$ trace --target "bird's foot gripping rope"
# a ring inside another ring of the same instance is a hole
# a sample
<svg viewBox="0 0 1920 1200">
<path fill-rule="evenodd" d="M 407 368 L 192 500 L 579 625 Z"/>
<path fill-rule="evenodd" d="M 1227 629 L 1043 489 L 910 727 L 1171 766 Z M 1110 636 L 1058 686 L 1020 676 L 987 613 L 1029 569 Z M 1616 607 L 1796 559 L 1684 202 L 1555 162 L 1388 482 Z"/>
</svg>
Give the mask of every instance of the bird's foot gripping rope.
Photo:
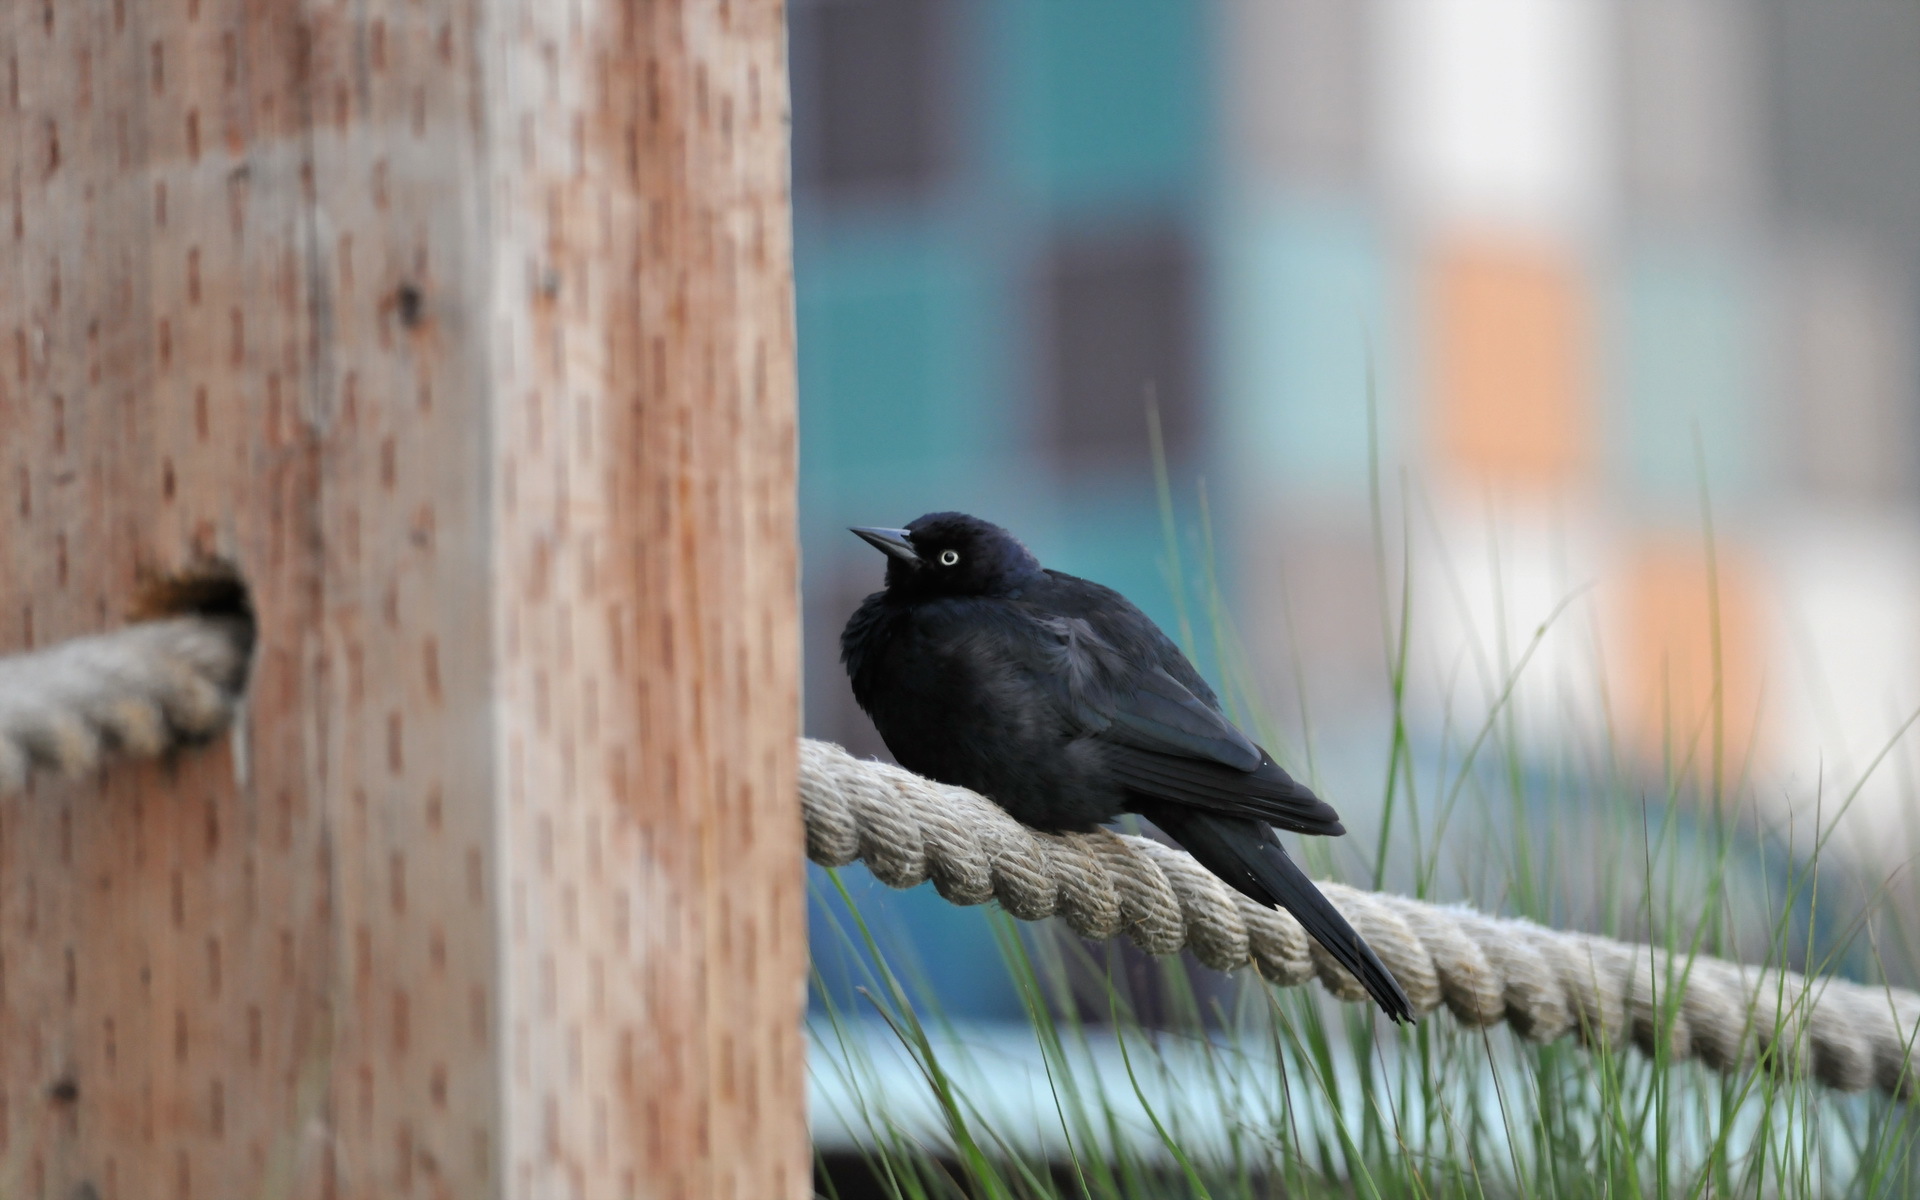
<svg viewBox="0 0 1920 1200">
<path fill-rule="evenodd" d="M 1725 1072 L 1759 1064 L 1851 1092 L 1872 1088 L 1910 1099 L 1920 1078 L 1920 994 L 1693 957 L 1328 883 L 1323 890 L 1378 952 L 1423 1015 L 1444 1007 L 1470 1026 L 1505 1022 L 1538 1043 L 1572 1034 L 1590 1043 L 1654 1048 L 1663 1037 L 1675 1058 L 1692 1057 Z M 931 879 L 946 899 L 965 905 L 995 900 L 1021 920 L 1060 916 L 1080 935 L 1101 940 L 1123 932 L 1154 954 L 1190 948 L 1203 963 L 1225 971 L 1251 963 L 1271 982 L 1292 987 L 1314 978 L 1343 999 L 1365 994 L 1283 911 L 1265 909 L 1224 885 L 1185 853 L 1148 840 L 1113 834 L 1049 835 L 1027 829 L 983 797 L 851 755 L 836 745 L 802 740 L 800 782 L 809 856 L 828 867 L 863 861 L 884 883 L 903 888 Z M 152 622 L 0 660 L 0 796 L 17 792 L 35 767 L 74 773 L 93 768 L 108 751 L 148 757 L 206 739 L 228 727 L 237 706 L 250 652 L 251 625 L 236 618 L 186 617 Z"/>
<path fill-rule="evenodd" d="M 1444 1006 L 1461 1022 L 1478 1027 L 1504 1021 L 1541 1044 L 1571 1034 L 1592 1045 L 1633 1043 L 1651 1052 L 1663 1039 L 1673 1059 L 1690 1057 L 1727 1073 L 1760 1064 L 1844 1091 L 1878 1090 L 1911 1099 L 1920 1076 L 1920 994 L 1686 955 L 1400 897 L 1323 883 L 1321 888 L 1379 954 L 1423 1016 Z M 1123 932 L 1150 954 L 1190 949 L 1201 962 L 1224 971 L 1251 964 L 1276 985 L 1295 986 L 1315 978 L 1343 1000 L 1366 1000 L 1365 990 L 1282 910 L 1265 908 L 1226 886 L 1184 852 L 1144 838 L 1108 833 L 1053 835 L 1027 829 L 986 798 L 879 763 L 856 759 L 838 746 L 805 739 L 801 749 L 801 793 L 810 858 L 827 867 L 862 861 L 885 884 L 908 888 L 930 879 L 945 898 L 960 905 L 995 901 L 1024 921 L 1059 916 L 1080 936 L 1102 940 Z"/>
</svg>

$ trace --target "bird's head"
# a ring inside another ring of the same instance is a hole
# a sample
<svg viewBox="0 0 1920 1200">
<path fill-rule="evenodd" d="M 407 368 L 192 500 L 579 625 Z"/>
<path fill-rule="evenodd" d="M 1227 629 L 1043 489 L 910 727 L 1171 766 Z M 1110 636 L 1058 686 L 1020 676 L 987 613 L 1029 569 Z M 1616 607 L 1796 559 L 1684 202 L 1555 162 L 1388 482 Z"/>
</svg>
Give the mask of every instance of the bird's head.
<svg viewBox="0 0 1920 1200">
<path fill-rule="evenodd" d="M 856 527 L 850 530 L 887 555 L 886 585 L 889 592 L 904 596 L 983 595 L 1004 594 L 1016 589 L 1042 570 L 1037 560 L 1011 533 L 986 521 L 956 511 L 924 514 L 902 529 Z"/>
</svg>

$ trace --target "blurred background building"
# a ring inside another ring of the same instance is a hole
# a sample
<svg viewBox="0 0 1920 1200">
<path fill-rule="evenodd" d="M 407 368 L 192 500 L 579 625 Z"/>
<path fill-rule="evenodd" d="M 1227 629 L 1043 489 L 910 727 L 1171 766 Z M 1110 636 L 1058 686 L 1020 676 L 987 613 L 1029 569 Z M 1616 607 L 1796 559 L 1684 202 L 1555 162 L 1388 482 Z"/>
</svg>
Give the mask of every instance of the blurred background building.
<svg viewBox="0 0 1920 1200">
<path fill-rule="evenodd" d="M 1243 673 L 1294 766 L 1311 769 L 1344 814 L 1381 803 L 1397 611 L 1409 608 L 1407 692 L 1417 740 L 1481 721 L 1513 686 L 1506 731 L 1527 754 L 1600 758 L 1656 796 L 1741 794 L 1761 824 L 1832 813 L 1920 702 L 1920 306 L 1920 6 L 1900 0 L 792 0 L 808 732 L 882 754 L 837 665 L 837 631 L 882 566 L 845 528 L 959 508 L 1008 524 L 1049 564 L 1117 586 L 1171 629 L 1191 628 L 1210 674 Z M 892 911 L 941 949 L 927 969 L 958 1011 L 1015 1012 L 985 927 L 931 897 L 906 896 Z M 1900 748 L 1861 787 L 1840 837 L 1870 874 L 1892 871 L 1916 852 L 1913 755 Z M 1240 639 L 1215 645 L 1204 617 L 1203 529 L 1215 539 L 1218 585 Z M 1158 406 L 1180 560 L 1168 548 L 1146 413 Z"/>
</svg>

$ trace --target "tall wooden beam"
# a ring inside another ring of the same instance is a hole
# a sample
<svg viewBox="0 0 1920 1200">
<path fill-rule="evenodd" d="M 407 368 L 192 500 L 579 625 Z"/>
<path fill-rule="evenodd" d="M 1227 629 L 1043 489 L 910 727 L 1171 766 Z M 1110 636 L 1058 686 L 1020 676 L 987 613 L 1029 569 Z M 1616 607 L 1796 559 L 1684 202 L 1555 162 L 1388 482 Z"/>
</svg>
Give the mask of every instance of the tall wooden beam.
<svg viewBox="0 0 1920 1200">
<path fill-rule="evenodd" d="M 245 720 L 227 742 L 159 767 L 125 767 L 0 804 L 0 1194 L 57 1200 L 240 1197 L 800 1197 L 808 1192 L 802 1048 L 802 855 L 793 779 L 797 714 L 793 368 L 783 26 L 779 0 L 21 0 L 0 14 L 0 653 L 112 626 L 136 611 L 153 580 L 229 562 L 249 585 L 261 628 Z"/>
</svg>

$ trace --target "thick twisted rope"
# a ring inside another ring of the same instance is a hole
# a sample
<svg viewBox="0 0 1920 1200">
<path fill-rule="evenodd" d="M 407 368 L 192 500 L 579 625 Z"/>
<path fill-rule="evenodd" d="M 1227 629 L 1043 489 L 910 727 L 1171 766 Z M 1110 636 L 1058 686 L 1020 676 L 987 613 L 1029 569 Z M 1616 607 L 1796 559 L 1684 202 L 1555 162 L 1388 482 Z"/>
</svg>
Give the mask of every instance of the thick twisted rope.
<svg viewBox="0 0 1920 1200">
<path fill-rule="evenodd" d="M 1694 957 L 1407 898 L 1324 883 L 1319 886 L 1377 952 L 1423 1015 L 1444 1006 L 1470 1027 L 1505 1022 L 1540 1044 L 1571 1034 L 1592 1045 L 1634 1043 L 1650 1053 L 1663 1037 L 1674 1059 L 1692 1057 L 1727 1073 L 1760 1064 L 1849 1092 L 1874 1088 L 1910 1099 L 1920 1078 L 1920 994 Z M 897 888 L 930 880 L 951 903 L 976 905 L 992 899 L 1021 920 L 1061 917 L 1080 936 L 1102 940 L 1123 933 L 1151 954 L 1189 949 L 1207 966 L 1226 971 L 1252 963 L 1268 981 L 1293 987 L 1315 978 L 1342 999 L 1366 1001 L 1364 989 L 1284 912 L 1260 905 L 1226 886 L 1184 852 L 1144 838 L 1109 833 L 1053 835 L 1031 831 L 982 796 L 851 755 L 834 744 L 802 740 L 800 780 L 810 858 L 831 867 L 862 860 L 877 878 Z"/>
<path fill-rule="evenodd" d="M 110 752 L 149 757 L 217 735 L 229 725 L 244 681 L 250 649 L 250 624 L 244 617 L 191 617 L 142 622 L 108 634 L 76 639 L 28 654 L 0 657 L 0 796 L 22 789 L 34 767 L 72 776 L 91 770 Z"/>
<path fill-rule="evenodd" d="M 1421 1015 L 1444 1006 L 1468 1026 L 1505 1022 L 1542 1044 L 1570 1034 L 1590 1044 L 1633 1043 L 1651 1051 L 1663 1037 L 1673 1057 L 1692 1057 L 1725 1072 L 1764 1064 L 1847 1092 L 1874 1088 L 1904 1098 L 1920 1090 L 1920 994 L 1694 957 L 1329 883 L 1320 886 L 1396 975 Z M 1267 980 L 1292 987 L 1316 978 L 1339 998 L 1364 1001 L 1366 993 L 1284 912 L 1266 908 L 1230 889 L 1183 852 L 1143 838 L 1115 834 L 1049 835 L 1024 827 L 984 797 L 853 756 L 836 745 L 803 739 L 800 748 L 800 792 L 810 858 L 832 867 L 861 860 L 886 884 L 908 888 L 931 878 L 942 895 L 958 905 L 996 901 L 1021 920 L 1060 916 L 1081 936 L 1102 940 L 1123 933 L 1152 954 L 1189 949 L 1205 964 L 1224 971 L 1252 963 Z M 250 649 L 248 622 L 238 618 L 186 617 L 152 622 L 0 660 L 0 796 L 20 790 L 34 767 L 75 774 L 95 767 L 109 751 L 148 757 L 206 739 L 226 728 L 237 708 Z"/>
</svg>

